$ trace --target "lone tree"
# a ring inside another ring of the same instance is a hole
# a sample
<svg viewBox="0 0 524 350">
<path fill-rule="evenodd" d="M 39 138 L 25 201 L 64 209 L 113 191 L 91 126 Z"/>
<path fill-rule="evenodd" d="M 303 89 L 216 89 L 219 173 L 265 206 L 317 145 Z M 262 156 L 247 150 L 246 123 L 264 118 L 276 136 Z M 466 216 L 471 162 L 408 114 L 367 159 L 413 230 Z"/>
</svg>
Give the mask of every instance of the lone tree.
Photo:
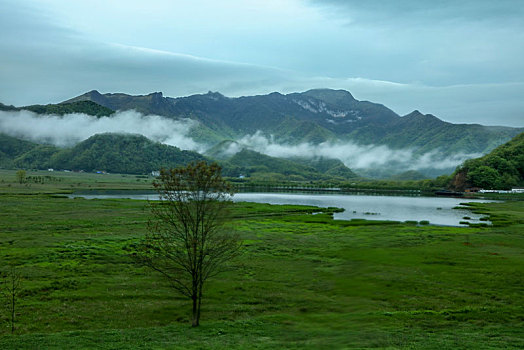
<svg viewBox="0 0 524 350">
<path fill-rule="evenodd" d="M 231 203 L 229 197 L 232 193 L 230 185 L 221 178 L 221 168 L 215 163 L 209 165 L 204 161 L 190 164 L 186 168 L 162 169 L 159 178 L 153 183 L 160 197 L 159 202 L 150 202 L 151 214 L 145 239 L 138 247 L 135 257 L 141 263 L 157 271 L 167 278 L 174 289 L 192 300 L 192 327 L 199 326 L 202 296 L 205 281 L 224 270 L 225 264 L 239 253 L 240 241 L 236 235 L 225 232 L 224 226 L 228 218 L 228 207 Z"/>
<path fill-rule="evenodd" d="M 21 285 L 21 274 L 15 267 L 11 267 L 7 272 L 3 278 L 1 288 L 1 292 L 5 299 L 7 308 L 9 312 L 9 316 L 10 328 L 12 334 L 15 330 L 16 314 L 16 309 L 19 297 L 22 290 Z"/>
</svg>

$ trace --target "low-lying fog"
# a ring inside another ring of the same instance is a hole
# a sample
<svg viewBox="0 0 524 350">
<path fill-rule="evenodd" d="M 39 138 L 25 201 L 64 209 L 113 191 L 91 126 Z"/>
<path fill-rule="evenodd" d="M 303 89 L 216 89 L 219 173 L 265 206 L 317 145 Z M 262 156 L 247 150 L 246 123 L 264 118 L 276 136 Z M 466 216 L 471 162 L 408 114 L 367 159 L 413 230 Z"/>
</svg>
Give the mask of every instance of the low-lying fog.
<svg viewBox="0 0 524 350">
<path fill-rule="evenodd" d="M 39 115 L 29 111 L 0 111 L 0 132 L 12 136 L 40 143 L 48 143 L 63 147 L 73 145 L 86 139 L 95 134 L 108 132 L 141 134 L 153 140 L 184 149 L 203 152 L 211 146 L 194 141 L 189 135 L 191 129 L 197 126 L 198 122 L 188 119 L 175 120 L 155 115 L 145 115 L 131 110 L 116 113 L 110 117 L 96 117 L 83 114 L 70 114 L 62 116 L 48 115 Z M 247 135 L 228 146 L 224 152 L 231 156 L 245 147 L 275 157 L 323 157 L 340 159 L 348 167 L 354 169 L 369 169 L 385 167 L 407 170 L 436 169 L 447 169 L 455 167 L 467 159 L 480 156 L 480 154 L 457 154 L 447 157 L 442 157 L 437 150 L 419 156 L 411 149 L 392 149 L 383 145 L 361 145 L 349 142 L 326 142 L 319 144 L 304 143 L 293 145 L 279 143 L 257 131 L 254 135 Z"/>
</svg>

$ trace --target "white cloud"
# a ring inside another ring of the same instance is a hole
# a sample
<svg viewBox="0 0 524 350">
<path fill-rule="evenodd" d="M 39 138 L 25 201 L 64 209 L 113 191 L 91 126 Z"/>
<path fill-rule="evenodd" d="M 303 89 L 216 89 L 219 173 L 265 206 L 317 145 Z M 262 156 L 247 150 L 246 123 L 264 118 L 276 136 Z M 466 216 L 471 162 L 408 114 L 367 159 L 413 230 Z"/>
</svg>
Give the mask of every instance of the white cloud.
<svg viewBox="0 0 524 350">
<path fill-rule="evenodd" d="M 68 114 L 63 116 L 51 115 L 38 115 L 32 112 L 24 110 L 22 111 L 0 111 L 0 133 L 40 143 L 49 143 L 59 146 L 72 146 L 96 134 L 105 133 L 120 133 L 141 134 L 152 140 L 184 149 L 204 152 L 208 146 L 196 142 L 188 135 L 198 122 L 188 119 L 170 119 L 155 115 L 144 115 L 133 110 L 116 113 L 110 117 L 99 118 L 83 114 Z M 417 156 L 413 149 L 392 149 L 384 145 L 361 145 L 350 142 L 326 142 L 319 144 L 302 143 L 298 144 L 283 144 L 275 142 L 272 138 L 264 136 L 260 131 L 252 135 L 246 135 L 235 143 L 230 143 L 221 156 L 231 157 L 245 147 L 270 156 L 284 158 L 302 157 L 309 158 L 316 158 L 320 157 L 338 159 L 351 169 L 374 169 L 387 167 L 397 169 L 419 170 L 424 169 L 447 169 L 455 167 L 467 159 L 478 157 L 482 154 L 457 154 L 450 156 L 442 156 L 437 150 Z"/>
<path fill-rule="evenodd" d="M 32 112 L 23 110 L 18 112 L 10 112 L 0 111 L 0 132 L 13 136 L 37 142 L 45 142 L 60 146 L 71 146 L 96 134 L 109 132 L 114 133 L 122 133 L 141 134 L 153 140 L 184 149 L 202 151 L 203 147 L 187 136 L 191 128 L 195 126 L 197 122 L 187 119 L 174 120 L 154 115 L 144 115 L 133 110 L 121 112 L 117 112 L 112 116 L 99 118 L 84 114 L 68 114 L 63 116 L 49 115 L 38 115 Z"/>
<path fill-rule="evenodd" d="M 410 169 L 414 170 L 429 169 L 448 169 L 457 166 L 467 159 L 478 157 L 482 154 L 458 154 L 451 156 L 442 156 L 437 150 L 418 156 L 412 149 L 392 149 L 384 145 L 361 145 L 349 142 L 326 142 L 316 145 L 305 143 L 294 145 L 276 143 L 271 137 L 266 137 L 259 132 L 244 137 L 237 142 L 246 147 L 270 156 L 287 158 L 296 157 L 315 158 L 319 157 L 339 159 L 348 167 L 352 169 L 364 169 L 384 167 L 390 167 L 398 169 Z M 239 151 L 238 145 L 234 150 Z M 233 152 L 233 149 L 228 151 Z"/>
</svg>

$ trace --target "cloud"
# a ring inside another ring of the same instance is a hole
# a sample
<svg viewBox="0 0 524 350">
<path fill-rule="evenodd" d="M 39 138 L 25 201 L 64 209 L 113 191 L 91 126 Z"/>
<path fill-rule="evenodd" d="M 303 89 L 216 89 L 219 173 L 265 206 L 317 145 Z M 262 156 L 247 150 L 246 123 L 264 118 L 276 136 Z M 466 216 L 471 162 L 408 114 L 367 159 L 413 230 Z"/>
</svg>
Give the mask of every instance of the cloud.
<svg viewBox="0 0 524 350">
<path fill-rule="evenodd" d="M 322 157 L 326 158 L 339 159 L 348 167 L 354 169 L 368 169 L 384 167 L 399 169 L 419 170 L 426 169 L 447 169 L 455 167 L 467 159 L 477 157 L 482 154 L 457 154 L 445 157 L 436 150 L 419 156 L 412 149 L 392 149 L 384 145 L 361 145 L 349 142 L 326 142 L 316 145 L 305 143 L 294 145 L 276 143 L 271 137 L 266 137 L 258 132 L 252 135 L 248 135 L 237 141 L 242 145 L 255 151 L 275 157 L 291 158 L 296 157 L 315 158 Z M 232 153 L 240 150 L 239 146 L 232 143 L 231 148 L 226 151 Z"/>
<path fill-rule="evenodd" d="M 227 147 L 219 152 L 219 157 L 222 158 L 229 158 L 233 156 L 244 148 L 244 146 L 243 146 L 237 142 L 231 142 Z"/>
<path fill-rule="evenodd" d="M 424 22 L 424 18 L 430 16 L 434 22 L 461 20 L 476 21 L 499 20 L 505 21 L 514 19 L 520 21 L 524 12 L 524 7 L 520 5 L 519 1 L 511 0 L 498 0 L 496 3 L 491 0 L 468 0 L 456 1 L 452 0 L 436 1 L 404 0 L 391 1 L 383 0 L 369 0 L 365 1 L 353 0 L 308 0 L 308 2 L 317 6 L 328 8 L 332 8 L 331 15 L 345 16 L 351 18 L 353 22 L 364 20 L 368 21 L 372 19 L 385 21 L 386 19 L 393 21 L 398 19 Z"/>
<path fill-rule="evenodd" d="M 141 134 L 153 140 L 184 149 L 199 151 L 203 151 L 203 146 L 192 140 L 188 135 L 191 129 L 198 123 L 189 119 L 174 120 L 154 115 L 144 115 L 133 110 L 116 113 L 110 117 L 103 117 L 99 118 L 84 114 L 68 114 L 63 116 L 49 115 L 38 115 L 32 112 L 23 110 L 23 111 L 10 112 L 0 111 L 0 132 L 16 137 L 37 142 L 50 143 L 59 146 L 71 146 L 96 134 L 109 132 L 114 133 L 122 133 Z"/>
<path fill-rule="evenodd" d="M 120 133 L 141 134 L 152 140 L 184 149 L 203 152 L 209 147 L 195 141 L 189 136 L 192 129 L 198 126 L 198 122 L 190 119 L 170 119 L 155 115 L 144 115 L 133 110 L 118 112 L 111 116 L 98 118 L 84 114 L 68 114 L 63 116 L 51 115 L 39 115 L 29 111 L 0 111 L 0 133 L 40 143 L 48 143 L 63 147 L 70 147 L 96 134 L 111 132 Z M 270 137 L 264 136 L 260 131 L 252 135 L 246 135 L 235 143 L 230 143 L 221 156 L 231 157 L 245 147 L 270 156 L 284 158 L 302 157 L 309 158 L 321 157 L 341 160 L 348 167 L 354 169 L 374 169 L 381 168 L 419 170 L 426 169 L 449 169 L 457 166 L 467 159 L 478 157 L 482 154 L 458 154 L 444 157 L 437 150 L 421 155 L 416 155 L 413 149 L 392 149 L 384 145 L 361 145 L 350 142 L 326 142 L 319 144 L 302 143 L 293 145 L 277 143 Z"/>
<path fill-rule="evenodd" d="M 435 169 L 447 169 L 454 168 L 468 159 L 477 158 L 482 156 L 482 153 L 473 153 L 469 154 L 463 153 L 458 153 L 444 157 L 440 154 L 438 150 L 436 150 L 426 153 L 414 158 L 412 164 L 403 164 L 410 170 Z"/>
</svg>

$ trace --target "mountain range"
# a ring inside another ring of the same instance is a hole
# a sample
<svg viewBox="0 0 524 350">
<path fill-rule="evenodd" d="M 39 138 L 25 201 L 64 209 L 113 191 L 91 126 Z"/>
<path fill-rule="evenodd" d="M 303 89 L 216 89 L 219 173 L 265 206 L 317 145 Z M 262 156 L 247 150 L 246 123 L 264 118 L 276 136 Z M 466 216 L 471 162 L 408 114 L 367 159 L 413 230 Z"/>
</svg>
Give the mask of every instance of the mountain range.
<svg viewBox="0 0 524 350">
<path fill-rule="evenodd" d="M 136 96 L 119 93 L 102 94 L 94 90 L 58 104 L 19 107 L 0 105 L 0 110 L 9 111 L 29 110 L 35 113 L 62 115 L 73 113 L 82 113 L 97 117 L 112 118 L 116 111 L 134 110 L 145 115 L 158 115 L 170 120 L 192 120 L 192 126 L 186 135 L 207 150 L 203 157 L 220 160 L 232 174 L 241 175 L 264 172 L 271 173 L 274 168 L 281 169 L 275 173 L 319 179 L 319 174 L 329 173 L 344 178 L 352 178 L 356 176 L 353 170 L 362 175 L 384 177 L 396 174 L 418 171 L 417 176 L 435 176 L 453 171 L 463 160 L 487 153 L 522 132 L 524 128 L 516 128 L 470 124 L 454 124 L 443 121 L 432 115 L 415 111 L 404 116 L 400 116 L 384 105 L 356 99 L 346 90 L 315 89 L 301 93 L 260 95 L 231 98 L 216 92 L 175 98 L 166 97 L 160 92 Z M 2 150 L 0 158 L 6 164 L 23 164 L 22 159 L 34 159 L 36 153 L 42 157 L 53 154 L 54 146 L 46 145 L 39 148 L 30 147 L 34 154 L 22 157 L 22 153 Z M 9 145 L 19 144 L 17 149 L 23 147 L 25 141 L 19 140 Z M 45 161 L 41 166 L 53 164 Z M 139 165 L 132 172 L 141 170 Z"/>
<path fill-rule="evenodd" d="M 70 103 L 84 101 L 91 101 L 116 111 L 132 109 L 145 114 L 153 114 L 171 118 L 188 118 L 200 122 L 199 127 L 207 131 L 200 132 L 198 141 L 211 145 L 226 139 L 237 139 L 260 132 L 279 143 L 294 144 L 305 142 L 316 144 L 328 141 L 348 141 L 364 145 L 385 145 L 394 149 L 413 149 L 418 155 L 437 150 L 444 155 L 456 153 L 487 153 L 524 130 L 524 128 L 485 126 L 474 124 L 456 124 L 445 122 L 430 114 L 422 114 L 418 110 L 401 117 L 384 105 L 356 99 L 346 90 L 315 89 L 301 93 L 281 94 L 277 92 L 265 95 L 230 98 L 216 92 L 176 98 L 166 97 L 160 92 L 139 96 L 120 94 L 101 94 L 97 91 L 91 91 L 63 103 Z"/>
</svg>

